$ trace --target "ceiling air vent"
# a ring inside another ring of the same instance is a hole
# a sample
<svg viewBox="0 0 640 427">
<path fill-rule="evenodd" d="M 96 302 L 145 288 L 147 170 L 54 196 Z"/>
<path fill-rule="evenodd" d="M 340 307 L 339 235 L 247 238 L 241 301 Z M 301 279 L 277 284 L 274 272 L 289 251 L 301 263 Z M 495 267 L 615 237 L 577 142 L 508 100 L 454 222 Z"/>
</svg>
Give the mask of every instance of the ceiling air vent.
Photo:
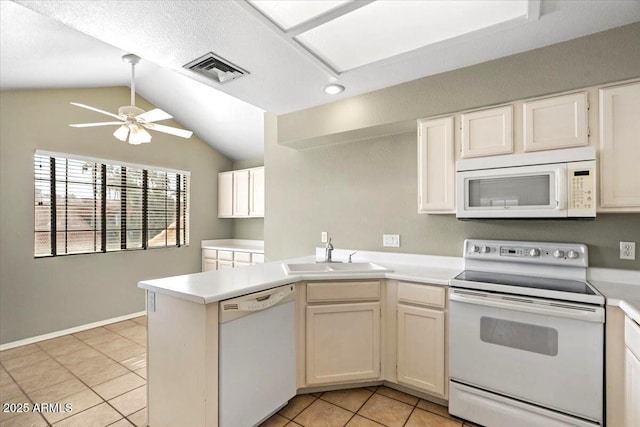
<svg viewBox="0 0 640 427">
<path fill-rule="evenodd" d="M 196 59 L 183 66 L 183 67 L 203 75 L 221 84 L 225 83 L 243 76 L 249 74 L 249 72 L 237 66 L 210 52 Z"/>
</svg>

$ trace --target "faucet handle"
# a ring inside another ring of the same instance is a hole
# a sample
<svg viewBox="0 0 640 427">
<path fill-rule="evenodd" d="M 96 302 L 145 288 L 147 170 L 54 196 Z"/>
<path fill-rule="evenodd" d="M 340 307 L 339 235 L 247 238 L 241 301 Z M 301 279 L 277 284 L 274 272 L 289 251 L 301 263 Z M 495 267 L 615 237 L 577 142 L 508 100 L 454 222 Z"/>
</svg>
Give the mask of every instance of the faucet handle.
<svg viewBox="0 0 640 427">
<path fill-rule="evenodd" d="M 350 254 L 349 253 L 348 262 L 351 263 L 352 263 L 352 256 L 356 254 L 358 252 L 354 252 Z"/>
</svg>

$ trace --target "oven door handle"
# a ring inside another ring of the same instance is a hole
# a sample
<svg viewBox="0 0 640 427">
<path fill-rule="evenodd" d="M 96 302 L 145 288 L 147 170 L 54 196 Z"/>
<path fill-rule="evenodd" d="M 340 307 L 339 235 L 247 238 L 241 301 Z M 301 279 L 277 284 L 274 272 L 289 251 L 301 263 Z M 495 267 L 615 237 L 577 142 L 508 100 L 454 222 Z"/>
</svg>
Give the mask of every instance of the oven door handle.
<svg viewBox="0 0 640 427">
<path fill-rule="evenodd" d="M 551 302 L 543 304 L 523 297 L 513 297 L 507 296 L 506 299 L 487 294 L 463 291 L 451 290 L 449 297 L 451 301 L 491 307 L 509 310 L 542 315 L 566 318 L 599 323 L 604 323 L 604 309 L 601 307 L 593 307 L 560 302 Z"/>
</svg>

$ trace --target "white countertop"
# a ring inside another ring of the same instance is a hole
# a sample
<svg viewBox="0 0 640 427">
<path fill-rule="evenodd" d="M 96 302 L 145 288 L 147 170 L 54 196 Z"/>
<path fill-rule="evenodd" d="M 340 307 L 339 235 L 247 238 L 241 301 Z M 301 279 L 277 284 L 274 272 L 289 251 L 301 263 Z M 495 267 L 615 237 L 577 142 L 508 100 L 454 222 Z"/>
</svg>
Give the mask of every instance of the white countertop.
<svg viewBox="0 0 640 427">
<path fill-rule="evenodd" d="M 620 307 L 625 313 L 628 316 L 640 324 L 640 271 L 603 269 L 590 268 L 588 280 L 596 289 L 606 297 L 606 305 Z"/>
<path fill-rule="evenodd" d="M 353 259 L 354 262 L 371 261 L 393 271 L 379 271 L 368 273 L 341 272 L 318 274 L 302 274 L 290 275 L 286 273 L 282 264 L 314 262 L 316 257 L 312 256 L 249 266 L 149 280 L 139 282 L 138 287 L 154 292 L 168 295 L 202 304 L 207 304 L 280 286 L 301 281 L 322 280 L 373 279 L 393 279 L 447 286 L 449 279 L 462 271 L 460 258 L 419 255 L 391 254 L 368 252 L 359 252 Z M 334 259 L 341 260 L 347 251 L 334 251 Z M 390 262 L 377 261 L 386 255 Z"/>
<path fill-rule="evenodd" d="M 463 258 L 407 254 L 359 251 L 352 257 L 354 262 L 372 262 L 393 271 L 377 271 L 369 273 L 340 272 L 317 274 L 299 274 L 291 275 L 286 273 L 283 264 L 288 263 L 307 263 L 322 259 L 324 248 L 316 248 L 316 256 L 311 256 L 232 269 L 226 269 L 164 278 L 139 282 L 139 287 L 150 291 L 169 295 L 201 304 L 207 304 L 300 281 L 366 279 L 389 279 L 448 286 L 449 281 L 464 269 Z M 640 324 L 640 271 L 589 268 L 588 281 L 605 296 L 607 305 L 620 307 L 631 318 Z M 352 250 L 334 250 L 334 260 L 346 261 Z M 207 247 L 229 249 L 229 246 L 218 246 L 214 243 Z M 214 240 L 202 242 L 204 248 L 206 242 L 229 242 L 230 240 Z"/>
<path fill-rule="evenodd" d="M 201 248 L 204 249 L 230 250 L 231 251 L 241 252 L 264 253 L 264 241 L 258 240 L 232 239 L 216 239 L 212 240 L 201 240 Z"/>
</svg>

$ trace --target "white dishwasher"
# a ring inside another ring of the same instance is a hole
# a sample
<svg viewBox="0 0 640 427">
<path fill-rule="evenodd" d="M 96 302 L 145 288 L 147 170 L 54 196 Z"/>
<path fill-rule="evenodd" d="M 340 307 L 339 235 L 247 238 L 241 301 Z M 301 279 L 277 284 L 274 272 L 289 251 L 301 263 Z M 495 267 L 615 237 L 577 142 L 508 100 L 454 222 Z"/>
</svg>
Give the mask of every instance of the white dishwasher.
<svg viewBox="0 0 640 427">
<path fill-rule="evenodd" d="M 296 393 L 295 297 L 295 288 L 292 284 L 219 302 L 219 427 L 255 427 L 287 403 Z"/>
</svg>

